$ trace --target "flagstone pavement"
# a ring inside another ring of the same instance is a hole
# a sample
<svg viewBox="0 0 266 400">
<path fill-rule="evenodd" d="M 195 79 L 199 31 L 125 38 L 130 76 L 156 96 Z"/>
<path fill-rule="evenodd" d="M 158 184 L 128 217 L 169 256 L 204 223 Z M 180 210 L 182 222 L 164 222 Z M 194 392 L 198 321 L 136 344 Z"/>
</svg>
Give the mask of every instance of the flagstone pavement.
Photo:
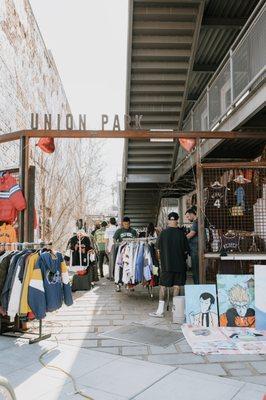
<svg viewBox="0 0 266 400">
<path fill-rule="evenodd" d="M 0 374 L 8 379 L 15 390 L 18 400 L 41 399 L 45 400 L 66 399 L 82 399 L 81 395 L 75 394 L 71 380 L 61 372 L 44 368 L 39 361 L 39 357 L 44 350 L 54 348 L 44 357 L 43 361 L 64 369 L 76 379 L 78 387 L 94 400 L 151 399 L 183 400 L 196 398 L 199 400 L 226 399 L 243 400 L 250 399 L 261 400 L 266 392 L 266 355 L 213 355 L 203 356 L 193 354 L 184 339 L 166 348 L 145 345 L 107 338 L 100 335 L 117 327 L 134 323 L 139 323 L 173 331 L 180 331 L 180 326 L 171 322 L 171 315 L 169 311 L 164 319 L 149 318 L 148 313 L 157 308 L 158 290 L 154 290 L 155 294 L 152 300 L 148 295 L 147 289 L 139 287 L 133 292 L 127 292 L 124 288 L 120 294 L 115 292 L 113 283 L 103 278 L 94 289 L 88 292 L 76 292 L 74 304 L 70 307 L 63 307 L 57 312 L 49 314 L 44 322 L 44 331 L 52 333 L 52 338 L 31 346 L 24 341 L 4 337 L 0 337 Z"/>
</svg>

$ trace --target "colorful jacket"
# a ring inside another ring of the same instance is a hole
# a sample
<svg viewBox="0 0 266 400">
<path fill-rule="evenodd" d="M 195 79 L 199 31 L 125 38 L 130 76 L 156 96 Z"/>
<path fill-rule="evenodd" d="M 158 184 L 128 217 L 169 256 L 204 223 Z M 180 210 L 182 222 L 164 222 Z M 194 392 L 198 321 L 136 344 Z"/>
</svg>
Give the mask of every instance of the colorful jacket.
<svg viewBox="0 0 266 400">
<path fill-rule="evenodd" d="M 35 265 L 30 282 L 28 294 L 28 304 L 37 319 L 41 319 L 45 317 L 46 313 L 54 311 L 60 308 L 63 302 L 68 306 L 73 304 L 71 289 L 66 265 L 64 261 L 61 253 L 57 253 L 54 255 L 48 252 L 43 252 L 40 256 Z"/>
<path fill-rule="evenodd" d="M 18 211 L 23 211 L 26 207 L 26 202 L 21 190 L 21 189 L 16 180 L 11 174 L 7 173 L 0 177 L 0 221 L 12 223 L 16 220 Z"/>
<path fill-rule="evenodd" d="M 20 301 L 20 305 L 19 314 L 22 315 L 26 315 L 30 312 L 32 311 L 28 304 L 28 300 L 29 284 L 32 278 L 36 262 L 38 261 L 39 255 L 38 253 L 34 253 L 28 257 L 28 259 L 26 263 L 26 267 L 24 276 L 22 289 Z"/>
</svg>

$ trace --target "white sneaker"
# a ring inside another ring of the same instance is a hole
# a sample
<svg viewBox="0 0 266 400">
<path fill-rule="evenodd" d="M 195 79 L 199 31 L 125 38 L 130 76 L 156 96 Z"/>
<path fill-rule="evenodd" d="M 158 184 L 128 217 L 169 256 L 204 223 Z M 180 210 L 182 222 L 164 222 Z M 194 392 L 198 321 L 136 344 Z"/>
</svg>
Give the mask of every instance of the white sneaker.
<svg viewBox="0 0 266 400">
<path fill-rule="evenodd" d="M 149 316 L 157 318 L 163 318 L 164 317 L 164 313 L 158 314 L 160 313 L 154 312 L 150 313 L 149 312 Z"/>
</svg>

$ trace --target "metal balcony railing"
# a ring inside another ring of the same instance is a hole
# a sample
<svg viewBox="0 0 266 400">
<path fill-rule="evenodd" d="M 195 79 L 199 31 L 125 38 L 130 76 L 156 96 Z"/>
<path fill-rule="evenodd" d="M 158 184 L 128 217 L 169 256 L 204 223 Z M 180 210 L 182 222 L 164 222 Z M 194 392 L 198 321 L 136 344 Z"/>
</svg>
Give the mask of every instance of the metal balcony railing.
<svg viewBox="0 0 266 400">
<path fill-rule="evenodd" d="M 183 125 L 183 130 L 186 131 L 194 130 L 198 131 L 203 130 L 215 130 L 219 125 L 231 112 L 265 76 L 266 68 L 266 3 L 258 11 L 254 10 L 255 16 L 253 14 L 244 28 L 245 33 L 238 37 L 229 52 L 212 78 L 209 84 L 191 110 Z M 179 160 L 183 158 L 179 153 Z"/>
</svg>

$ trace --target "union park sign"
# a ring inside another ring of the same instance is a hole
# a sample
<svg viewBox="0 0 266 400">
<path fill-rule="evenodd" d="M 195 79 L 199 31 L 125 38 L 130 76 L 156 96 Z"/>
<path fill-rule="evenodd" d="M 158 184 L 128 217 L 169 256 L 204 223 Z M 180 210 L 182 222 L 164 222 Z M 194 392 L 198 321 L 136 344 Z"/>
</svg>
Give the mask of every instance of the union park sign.
<svg viewBox="0 0 266 400">
<path fill-rule="evenodd" d="M 59 130 L 72 130 L 76 129 L 81 130 L 87 130 L 87 114 L 79 114 L 77 118 L 77 123 L 75 122 L 73 114 L 64 114 L 66 115 L 57 114 L 53 116 L 52 114 L 47 114 L 39 115 L 39 113 L 31 113 L 31 129 L 34 130 L 42 129 L 46 130 L 50 130 L 54 129 Z M 125 130 L 132 128 L 137 130 L 141 130 L 141 121 L 144 115 L 135 115 L 132 119 L 132 117 L 126 114 L 123 117 L 123 121 L 121 121 L 118 114 L 116 114 L 112 117 L 110 117 L 106 114 L 102 114 L 100 117 L 101 129 L 103 131 L 107 128 L 107 124 L 112 124 L 112 131 L 121 131 L 121 123 L 123 122 Z"/>
</svg>

